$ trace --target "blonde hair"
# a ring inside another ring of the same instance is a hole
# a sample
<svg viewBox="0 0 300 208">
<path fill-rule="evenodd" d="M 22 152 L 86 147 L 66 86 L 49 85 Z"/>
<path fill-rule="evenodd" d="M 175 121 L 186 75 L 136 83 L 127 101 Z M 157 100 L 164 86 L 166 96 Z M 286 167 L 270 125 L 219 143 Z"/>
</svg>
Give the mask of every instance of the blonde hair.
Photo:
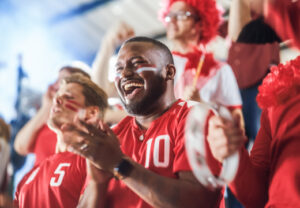
<svg viewBox="0 0 300 208">
<path fill-rule="evenodd" d="M 95 106 L 99 107 L 100 111 L 104 113 L 106 109 L 108 106 L 108 98 L 107 94 L 90 79 L 83 75 L 78 73 L 75 73 L 70 76 L 63 79 L 63 82 L 67 84 L 70 83 L 76 83 L 82 86 L 83 88 L 83 92 L 82 92 L 85 97 L 85 105 L 88 106 Z"/>
<path fill-rule="evenodd" d="M 0 118 L 0 137 L 4 138 L 6 141 L 9 141 L 11 135 L 10 134 L 10 127 L 4 120 Z"/>
</svg>

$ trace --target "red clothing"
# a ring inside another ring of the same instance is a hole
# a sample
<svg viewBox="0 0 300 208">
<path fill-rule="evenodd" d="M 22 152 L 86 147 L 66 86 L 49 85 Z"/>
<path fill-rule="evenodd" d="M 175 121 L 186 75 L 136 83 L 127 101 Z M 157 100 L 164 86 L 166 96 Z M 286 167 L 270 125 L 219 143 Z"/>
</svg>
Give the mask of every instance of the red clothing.
<svg viewBox="0 0 300 208">
<path fill-rule="evenodd" d="M 25 176 L 19 184 L 15 195 L 14 204 L 21 208 L 31 208 L 35 207 L 50 208 L 69 208 L 76 207 L 78 203 L 80 195 L 85 187 L 86 177 L 86 160 L 79 156 L 69 152 L 62 152 L 54 155 L 48 158 L 35 167 L 27 174 Z"/>
<path fill-rule="evenodd" d="M 268 6 L 266 14 L 265 13 L 266 20 L 274 29 L 279 35 L 283 40 L 292 39 L 293 44 L 299 49 L 300 49 L 300 20 L 299 22 L 300 14 L 300 1 L 298 0 L 295 1 L 291 0 L 275 0 L 271 1 L 268 1 Z"/>
<path fill-rule="evenodd" d="M 35 166 L 44 160 L 48 157 L 54 154 L 56 154 L 55 153 L 57 138 L 56 134 L 51 130 L 49 128 L 47 125 L 48 124 L 44 124 L 42 128 L 38 132 L 34 147 L 33 152 L 34 153 L 36 158 L 35 161 Z"/>
<path fill-rule="evenodd" d="M 237 197 L 246 207 L 281 207 L 289 208 L 300 207 L 300 150 L 299 152 L 300 143 L 300 95 L 288 101 L 286 104 L 264 110 L 261 119 L 261 126 L 254 144 L 250 157 L 244 148 L 241 152 L 240 166 L 236 177 L 230 186 Z"/>
<path fill-rule="evenodd" d="M 272 43 L 260 44 L 256 44 L 250 43 L 252 44 L 245 43 L 233 42 L 229 50 L 228 59 L 228 63 L 232 68 L 236 78 L 239 88 L 242 89 L 252 87 L 262 80 L 268 72 L 271 64 L 279 64 L 280 57 L 279 56 L 279 44 L 276 42 Z"/>
<path fill-rule="evenodd" d="M 146 130 L 141 130 L 133 117 L 128 116 L 121 121 L 114 129 L 114 131 L 119 138 L 122 150 L 125 154 L 148 169 L 160 175 L 172 178 L 177 178 L 179 177 L 175 174 L 180 171 L 191 171 L 185 152 L 184 137 L 185 122 L 189 109 L 188 103 L 178 99 L 171 107 L 168 111 L 151 123 L 150 127 Z M 151 206 L 145 202 L 133 192 L 121 181 L 119 181 L 112 179 L 109 185 L 108 192 L 108 208 L 147 208 Z"/>
</svg>

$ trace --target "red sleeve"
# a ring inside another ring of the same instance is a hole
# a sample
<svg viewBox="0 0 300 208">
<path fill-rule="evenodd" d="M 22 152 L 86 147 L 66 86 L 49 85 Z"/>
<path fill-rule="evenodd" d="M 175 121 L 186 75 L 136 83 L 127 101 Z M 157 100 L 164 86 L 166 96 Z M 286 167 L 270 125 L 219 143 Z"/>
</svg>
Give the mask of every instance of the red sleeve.
<svg viewBox="0 0 300 208">
<path fill-rule="evenodd" d="M 261 127 L 256 138 L 250 157 L 246 149 L 245 148 L 241 149 L 240 154 L 240 164 L 238 172 L 233 182 L 229 185 L 230 188 L 241 203 L 248 208 L 264 207 L 266 203 L 268 195 L 268 181 L 270 161 L 270 156 L 271 136 L 270 125 L 268 119 L 267 111 L 263 111 L 261 119 Z"/>
<path fill-rule="evenodd" d="M 273 109 L 269 114 L 272 132 L 272 147 L 271 145 L 272 162 L 270 167 L 269 192 L 268 191 L 269 197 L 268 205 L 276 204 L 279 207 L 300 207 L 300 153 L 299 149 L 300 145 L 300 95 L 298 95 L 283 105 Z"/>
<path fill-rule="evenodd" d="M 275 0 L 268 2 L 268 7 L 267 11 L 265 15 L 266 16 L 266 20 L 275 30 L 283 40 L 292 39 L 293 43 L 296 47 L 300 48 L 300 20 L 299 22 L 300 14 L 300 1 Z"/>
</svg>

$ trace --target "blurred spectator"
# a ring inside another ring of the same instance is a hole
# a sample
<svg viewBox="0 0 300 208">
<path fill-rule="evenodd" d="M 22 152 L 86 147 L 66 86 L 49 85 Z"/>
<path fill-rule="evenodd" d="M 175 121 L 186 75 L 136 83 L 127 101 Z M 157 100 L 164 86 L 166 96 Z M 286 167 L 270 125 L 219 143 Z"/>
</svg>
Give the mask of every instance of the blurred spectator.
<svg viewBox="0 0 300 208">
<path fill-rule="evenodd" d="M 107 97 L 104 91 L 102 90 L 85 75 L 74 73 L 64 78 L 59 87 L 59 89 L 55 95 L 47 123 L 57 136 L 56 149 L 55 154 L 50 156 L 35 166 L 22 180 L 19 184 L 15 195 L 14 206 L 19 207 L 76 207 L 82 192 L 85 187 L 86 177 L 86 160 L 83 158 L 68 151 L 68 145 L 64 143 L 63 126 L 69 124 L 77 122 L 79 116 L 86 122 L 90 124 L 97 125 L 100 119 L 102 119 L 107 105 Z"/>
<path fill-rule="evenodd" d="M 258 92 L 258 87 L 261 83 L 263 78 L 267 75 L 271 66 L 279 64 L 279 42 L 280 40 L 274 31 L 265 23 L 262 17 L 252 20 L 249 0 L 233 0 L 231 3 L 228 28 L 229 36 L 233 42 L 229 51 L 228 62 L 232 67 L 236 77 L 240 90 L 243 103 L 243 114 L 245 122 L 245 126 L 246 134 L 250 141 L 249 148 L 251 148 L 260 126 L 260 122 L 261 110 L 258 106 L 256 99 Z M 227 204 L 233 208 L 241 207 L 229 190 Z"/>
<path fill-rule="evenodd" d="M 271 68 L 271 72 L 267 75 L 259 89 L 259 93 L 257 97 L 257 101 L 259 105 L 263 110 L 261 118 L 261 126 L 254 143 L 250 156 L 245 148 L 241 145 L 235 145 L 239 140 L 243 140 L 244 137 L 238 126 L 227 120 L 216 117 L 212 117 L 210 121 L 208 140 L 214 157 L 221 162 L 227 157 L 238 150 L 240 154 L 240 162 L 238 171 L 236 176 L 230 187 L 235 195 L 243 204 L 246 208 L 267 207 L 280 207 L 291 208 L 300 207 L 300 183 L 299 179 L 300 175 L 300 150 L 299 152 L 300 141 L 299 137 L 300 133 L 300 104 L 300 83 L 299 79 L 300 75 L 300 55 L 294 60 Z"/>
<path fill-rule="evenodd" d="M 90 77 L 88 73 L 79 68 L 72 66 L 65 66 L 60 69 L 58 78 L 55 83 L 51 84 L 48 88 L 47 92 L 44 94 L 41 108 L 39 109 L 37 113 L 18 133 L 15 140 L 14 145 L 15 150 L 21 155 L 26 155 L 30 153 L 35 153 L 36 158 L 35 165 L 39 164 L 42 161 L 49 156 L 55 153 L 56 139 L 56 135 L 53 131 L 49 129 L 46 123 L 49 116 L 50 109 L 52 104 L 53 97 L 57 90 L 58 90 L 60 81 L 66 77 L 74 73 L 79 73 L 87 77 Z"/>
<path fill-rule="evenodd" d="M 11 199 L 8 194 L 8 176 L 7 167 L 9 163 L 10 155 L 10 147 L 9 143 L 10 137 L 10 128 L 8 124 L 2 119 L 0 117 L 0 156 L 1 160 L 0 167 L 0 207 L 2 207 L 6 208 L 11 207 Z"/>
<path fill-rule="evenodd" d="M 240 89 L 243 102 L 243 113 L 245 121 L 245 127 L 248 138 L 253 140 L 256 136 L 259 126 L 259 120 L 261 111 L 257 104 L 255 99 L 258 92 L 258 87 L 263 79 L 269 71 L 271 66 L 279 64 L 279 38 L 273 30 L 265 23 L 262 17 L 252 20 L 250 12 L 250 7 L 249 0 L 233 0 L 231 4 L 229 22 L 229 36 L 233 42 L 228 54 L 228 62 L 232 67 L 234 72 Z"/>
<path fill-rule="evenodd" d="M 161 16 L 166 27 L 168 40 L 172 43 L 173 55 L 176 69 L 175 84 L 175 96 L 181 98 L 188 100 L 202 101 L 226 106 L 230 109 L 232 114 L 237 114 L 242 115 L 241 109 L 242 103 L 236 80 L 230 66 L 215 60 L 211 53 L 206 52 L 205 48 L 206 44 L 216 36 L 219 24 L 221 20 L 220 18 L 221 14 L 217 9 L 215 1 L 207 0 L 200 1 L 186 0 L 164 0 L 165 5 L 161 12 Z"/>
</svg>

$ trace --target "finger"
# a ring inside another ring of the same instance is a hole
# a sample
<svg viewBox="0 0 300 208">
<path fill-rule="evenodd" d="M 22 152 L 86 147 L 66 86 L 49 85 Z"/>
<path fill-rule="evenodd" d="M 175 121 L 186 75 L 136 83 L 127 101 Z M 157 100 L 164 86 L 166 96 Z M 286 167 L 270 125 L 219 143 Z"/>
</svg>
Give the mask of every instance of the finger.
<svg viewBox="0 0 300 208">
<path fill-rule="evenodd" d="M 235 127 L 231 128 L 225 127 L 220 127 L 221 130 L 222 128 L 227 137 L 244 137 L 244 133 L 243 130 Z"/>
<path fill-rule="evenodd" d="M 209 119 L 209 127 L 212 128 L 217 128 L 224 127 L 225 125 L 223 120 L 220 116 L 214 115 Z"/>
<path fill-rule="evenodd" d="M 103 121 L 101 119 L 99 122 L 100 129 L 104 132 L 111 136 L 111 135 L 115 135 L 111 128 Z"/>
<path fill-rule="evenodd" d="M 61 128 L 61 130 L 64 136 L 64 141 L 69 144 L 79 143 L 83 141 L 88 142 L 94 142 L 93 136 L 88 133 L 84 131 L 83 131 L 74 125 L 72 124 L 63 124 Z"/>
<path fill-rule="evenodd" d="M 96 160 L 95 155 L 97 155 L 98 148 L 95 149 L 95 146 L 91 145 L 87 145 L 86 148 L 81 148 L 78 146 L 70 146 L 69 148 L 72 152 L 81 156 L 89 160 L 93 165 L 99 169 L 101 169 L 101 167 L 94 161 Z"/>
<path fill-rule="evenodd" d="M 84 121 L 79 119 L 79 122 L 82 127 L 86 128 L 88 132 L 91 136 L 95 136 L 96 135 L 102 138 L 104 138 L 106 135 L 105 130 L 104 132 L 101 128 L 97 128 L 95 125 L 89 124 Z"/>
<path fill-rule="evenodd" d="M 113 141 L 115 145 L 116 145 L 120 146 L 120 142 L 118 138 L 110 127 L 105 123 L 103 123 L 105 122 L 101 120 L 99 123 L 99 124 L 103 130 L 105 132 L 106 132 L 110 139 L 110 141 Z"/>
</svg>

